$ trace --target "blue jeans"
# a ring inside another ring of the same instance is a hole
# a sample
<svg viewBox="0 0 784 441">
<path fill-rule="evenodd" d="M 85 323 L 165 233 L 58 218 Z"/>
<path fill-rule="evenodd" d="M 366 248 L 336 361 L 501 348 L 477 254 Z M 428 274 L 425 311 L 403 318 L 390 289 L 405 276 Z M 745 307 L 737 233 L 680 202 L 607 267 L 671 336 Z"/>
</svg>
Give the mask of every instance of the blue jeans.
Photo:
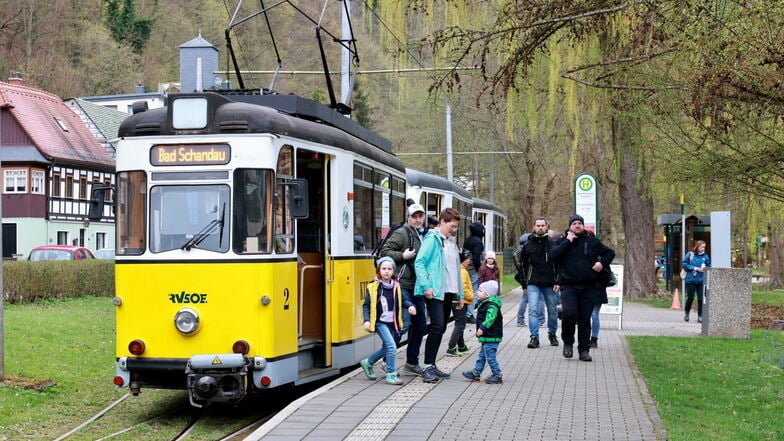
<svg viewBox="0 0 784 441">
<path fill-rule="evenodd" d="M 410 316 L 411 324 L 408 330 L 408 340 L 406 352 L 406 362 L 413 366 L 419 365 L 419 355 L 423 339 L 426 331 L 427 323 L 425 300 L 424 296 L 414 296 L 412 291 L 403 288 L 402 291 L 405 298 L 413 303 L 417 311 L 416 315 Z"/>
<path fill-rule="evenodd" d="M 599 318 L 600 314 L 601 304 L 595 304 L 593 308 L 591 319 L 591 337 L 598 338 L 600 326 L 600 320 Z"/>
<path fill-rule="evenodd" d="M 499 347 L 499 343 L 493 342 L 483 342 L 479 350 L 474 370 L 479 374 L 481 374 L 486 364 L 489 365 L 492 374 L 500 375 L 502 372 L 497 360 L 497 354 Z"/>
<path fill-rule="evenodd" d="M 381 339 L 383 346 L 367 358 L 368 362 L 372 365 L 374 364 L 383 357 L 386 363 L 386 372 L 391 373 L 395 372 L 395 354 L 397 347 L 397 343 L 399 340 L 399 336 L 390 325 L 382 322 L 376 322 L 375 327 L 376 333 Z"/>
<path fill-rule="evenodd" d="M 525 313 L 528 308 L 529 302 L 528 295 L 526 291 L 521 297 L 517 315 L 517 324 L 522 326 L 525 322 Z M 538 309 L 538 315 L 543 318 L 544 315 L 544 303 L 540 302 Z"/>
<path fill-rule="evenodd" d="M 554 334 L 557 330 L 557 312 L 556 310 L 557 296 L 552 287 L 541 287 L 534 285 L 527 285 L 528 300 L 529 324 L 530 336 L 539 338 L 539 326 L 544 320 L 544 309 L 543 302 L 546 306 L 547 312 L 547 321 L 548 333 Z"/>
</svg>

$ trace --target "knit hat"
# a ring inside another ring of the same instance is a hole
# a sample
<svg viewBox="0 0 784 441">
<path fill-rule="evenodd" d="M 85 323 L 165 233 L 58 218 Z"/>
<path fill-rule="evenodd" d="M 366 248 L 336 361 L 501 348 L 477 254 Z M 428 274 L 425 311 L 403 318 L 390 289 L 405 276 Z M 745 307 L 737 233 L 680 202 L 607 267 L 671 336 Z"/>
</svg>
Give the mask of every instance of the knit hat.
<svg viewBox="0 0 784 441">
<path fill-rule="evenodd" d="M 569 221 L 568 223 L 570 226 L 573 222 L 578 221 L 584 224 L 584 218 L 578 214 L 574 214 L 569 217 Z"/>
<path fill-rule="evenodd" d="M 499 289 L 498 282 L 494 280 L 490 280 L 485 282 L 484 282 L 479 285 L 478 290 L 485 292 L 489 297 L 495 296 L 499 294 Z"/>
<path fill-rule="evenodd" d="M 496 254 L 492 251 L 487 251 L 485 257 L 485 259 L 496 259 Z"/>
<path fill-rule="evenodd" d="M 391 257 L 387 256 L 386 256 L 379 258 L 376 262 L 376 268 L 379 268 L 382 263 L 385 262 L 390 262 L 394 271 L 396 269 L 396 265 L 394 261 Z"/>
<path fill-rule="evenodd" d="M 461 248 L 460 250 L 459 257 L 461 263 L 467 259 L 473 258 L 472 257 L 472 253 L 468 250 L 464 248 Z"/>
</svg>

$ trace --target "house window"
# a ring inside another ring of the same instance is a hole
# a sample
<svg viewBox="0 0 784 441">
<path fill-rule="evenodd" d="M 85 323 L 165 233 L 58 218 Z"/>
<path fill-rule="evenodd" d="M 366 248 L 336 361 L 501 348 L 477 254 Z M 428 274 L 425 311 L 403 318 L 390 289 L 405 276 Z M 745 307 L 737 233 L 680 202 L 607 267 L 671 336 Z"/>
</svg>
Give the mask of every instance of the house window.
<svg viewBox="0 0 784 441">
<path fill-rule="evenodd" d="M 44 194 L 44 171 L 36 171 L 32 171 L 31 188 L 31 192 L 34 194 Z"/>
<path fill-rule="evenodd" d="M 71 176 L 66 176 L 65 183 L 65 197 L 68 198 L 73 198 L 73 194 L 74 186 L 73 177 Z"/>
<path fill-rule="evenodd" d="M 87 178 L 85 177 L 80 177 L 79 184 L 79 198 L 82 199 L 87 199 Z"/>
<path fill-rule="evenodd" d="M 4 189 L 5 193 L 27 193 L 27 170 L 5 170 L 5 184 Z"/>
<path fill-rule="evenodd" d="M 112 195 L 111 191 L 104 191 L 104 201 L 111 201 L 112 199 Z M 111 185 L 111 180 L 108 179 L 104 181 L 104 185 L 107 187 L 110 187 Z"/>
<path fill-rule="evenodd" d="M 68 240 L 68 232 L 66 231 L 58 231 L 57 234 L 57 244 L 60 245 L 69 245 Z"/>
<path fill-rule="evenodd" d="M 61 129 L 61 130 L 65 132 L 69 132 L 69 130 L 65 122 L 61 119 L 57 117 L 54 118 L 54 119 Z"/>
<path fill-rule="evenodd" d="M 96 233 L 96 250 L 106 248 L 106 233 Z"/>
<path fill-rule="evenodd" d="M 54 174 L 52 178 L 52 196 L 55 197 L 60 197 L 61 195 L 61 178 L 59 174 Z"/>
</svg>

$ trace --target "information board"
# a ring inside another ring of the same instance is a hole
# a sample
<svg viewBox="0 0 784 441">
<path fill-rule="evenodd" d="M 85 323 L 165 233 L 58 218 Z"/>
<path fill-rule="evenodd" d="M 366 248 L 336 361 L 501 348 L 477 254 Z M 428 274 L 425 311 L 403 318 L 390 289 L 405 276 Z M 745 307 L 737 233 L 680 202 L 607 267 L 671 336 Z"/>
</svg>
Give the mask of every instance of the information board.
<svg viewBox="0 0 784 441">
<path fill-rule="evenodd" d="M 608 299 L 608 303 L 601 306 L 600 314 L 610 314 L 619 316 L 619 330 L 622 330 L 622 312 L 623 302 L 622 298 L 623 288 L 623 265 L 611 264 L 610 267 L 617 279 L 616 286 L 608 287 L 606 289 Z"/>
</svg>

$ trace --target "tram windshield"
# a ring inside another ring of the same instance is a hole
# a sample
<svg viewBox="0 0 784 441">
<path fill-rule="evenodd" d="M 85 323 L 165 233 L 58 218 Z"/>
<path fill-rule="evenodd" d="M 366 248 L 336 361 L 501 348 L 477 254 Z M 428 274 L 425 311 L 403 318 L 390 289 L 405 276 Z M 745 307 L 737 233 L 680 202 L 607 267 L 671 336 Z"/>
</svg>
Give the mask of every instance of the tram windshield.
<svg viewBox="0 0 784 441">
<path fill-rule="evenodd" d="M 188 250 L 195 248 L 219 252 L 227 252 L 229 247 L 229 229 L 225 221 L 230 199 L 230 190 L 228 185 L 177 185 L 152 187 L 150 194 L 150 250 L 155 253 L 176 249 Z"/>
</svg>

